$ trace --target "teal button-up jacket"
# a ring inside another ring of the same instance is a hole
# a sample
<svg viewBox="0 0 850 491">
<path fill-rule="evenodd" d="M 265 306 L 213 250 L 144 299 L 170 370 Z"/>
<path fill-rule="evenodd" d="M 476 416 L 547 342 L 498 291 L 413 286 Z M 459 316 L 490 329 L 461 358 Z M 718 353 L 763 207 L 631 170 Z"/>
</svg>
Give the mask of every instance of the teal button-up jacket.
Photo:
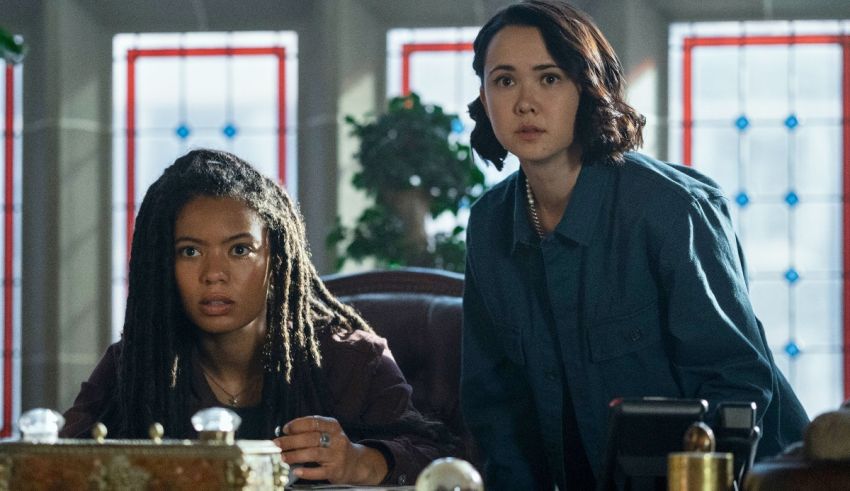
<svg viewBox="0 0 850 491">
<path fill-rule="evenodd" d="M 552 233 L 538 241 L 527 216 L 524 175 L 518 171 L 490 190 L 473 206 L 468 226 L 464 313 L 461 397 L 464 419 L 484 451 L 487 489 L 570 489 L 570 476 L 564 476 L 563 405 L 565 389 L 572 400 L 582 444 L 598 481 L 603 467 L 609 402 L 616 397 L 654 396 L 707 399 L 712 406 L 720 401 L 755 401 L 763 434 L 757 455 L 767 457 L 800 438 L 808 417 L 774 362 L 762 327 L 749 301 L 743 253 L 731 224 L 726 200 L 716 183 L 692 169 L 660 162 L 637 153 L 629 153 L 623 166 L 583 165 L 563 219 Z"/>
</svg>

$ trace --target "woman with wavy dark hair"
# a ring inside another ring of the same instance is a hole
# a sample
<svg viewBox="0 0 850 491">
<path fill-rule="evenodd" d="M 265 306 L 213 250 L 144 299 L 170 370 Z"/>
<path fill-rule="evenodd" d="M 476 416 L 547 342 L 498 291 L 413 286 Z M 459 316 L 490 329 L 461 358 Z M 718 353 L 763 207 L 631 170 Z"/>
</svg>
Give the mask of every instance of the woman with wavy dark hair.
<svg viewBox="0 0 850 491">
<path fill-rule="evenodd" d="M 353 309 L 339 302 L 325 287 L 311 263 L 303 223 L 296 205 L 280 186 L 231 153 L 197 149 L 177 159 L 147 191 L 138 214 L 132 243 L 127 304 L 121 341 L 111 346 L 79 393 L 73 407 L 67 411 L 63 437 L 87 437 L 96 421 L 106 423 L 110 437 L 144 438 L 152 422 L 162 423 L 169 438 L 189 438 L 195 435 L 189 420 L 198 409 L 225 405 L 243 419 L 236 438 L 273 439 L 281 447 L 284 460 L 290 464 L 308 464 L 293 471 L 304 479 L 353 484 L 403 483 L 411 480 L 433 459 L 445 454 L 448 434 L 443 426 L 426 420 L 411 406 L 411 391 L 385 344 Z"/>
<path fill-rule="evenodd" d="M 471 144 L 479 155 L 500 169 L 508 151 L 518 158 L 521 169 L 487 192 L 472 208 L 468 226 L 461 391 L 464 419 L 484 451 L 487 489 L 592 489 L 603 473 L 608 405 L 614 398 L 652 396 L 707 399 L 712 409 L 720 401 L 754 401 L 763 436 L 757 455 L 772 455 L 799 438 L 808 417 L 787 382 L 777 369 L 749 300 L 744 261 L 722 192 L 713 181 L 690 168 L 662 162 L 633 151 L 641 145 L 644 118 L 625 102 L 624 78 L 618 57 L 590 17 L 562 1 L 530 0 L 504 8 L 485 24 L 475 40 L 473 66 L 481 81 L 480 96 L 468 106 L 475 123 Z"/>
</svg>

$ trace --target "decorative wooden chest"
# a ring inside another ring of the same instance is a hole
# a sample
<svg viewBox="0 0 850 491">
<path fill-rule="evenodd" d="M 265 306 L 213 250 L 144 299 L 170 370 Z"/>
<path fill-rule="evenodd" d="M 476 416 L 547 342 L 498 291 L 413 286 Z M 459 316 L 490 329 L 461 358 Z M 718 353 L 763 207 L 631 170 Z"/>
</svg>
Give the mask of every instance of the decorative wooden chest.
<svg viewBox="0 0 850 491">
<path fill-rule="evenodd" d="M 162 440 L 163 428 L 157 422 L 150 427 L 150 440 L 106 439 L 107 428 L 99 422 L 92 430 L 93 440 L 79 439 L 58 439 L 58 432 L 64 422 L 62 416 L 51 410 L 38 408 L 25 413 L 19 421 L 23 440 L 0 443 L 0 491 L 15 490 L 283 490 L 289 479 L 289 466 L 282 461 L 280 448 L 268 440 L 233 440 L 241 420 L 234 412 L 221 408 L 211 408 L 196 413 L 191 420 L 199 435 L 199 440 Z"/>
<path fill-rule="evenodd" d="M 201 441 L 107 440 L 100 443 L 94 440 L 60 440 L 54 443 L 9 442 L 0 444 L 0 490 L 168 490 L 283 490 L 288 480 L 289 466 L 281 461 L 280 449 L 270 441 L 238 441 L 233 444 L 209 443 Z"/>
</svg>

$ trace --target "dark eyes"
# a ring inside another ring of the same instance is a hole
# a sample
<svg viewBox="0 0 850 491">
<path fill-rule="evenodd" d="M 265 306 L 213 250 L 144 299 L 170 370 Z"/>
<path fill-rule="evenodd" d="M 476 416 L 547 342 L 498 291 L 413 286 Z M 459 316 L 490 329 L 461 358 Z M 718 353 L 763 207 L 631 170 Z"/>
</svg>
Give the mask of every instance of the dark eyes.
<svg viewBox="0 0 850 491">
<path fill-rule="evenodd" d="M 556 83 L 561 80 L 561 77 L 557 75 L 553 74 L 545 74 L 542 79 L 542 81 L 546 84 L 550 85 Z"/>
<path fill-rule="evenodd" d="M 236 244 L 231 249 L 231 253 L 236 256 L 246 256 L 252 253 L 253 249 L 250 245 L 244 244 Z M 178 255 L 189 258 L 196 257 L 201 255 L 201 251 L 194 246 L 186 246 L 178 249 Z"/>
<path fill-rule="evenodd" d="M 495 80 L 495 84 L 498 86 L 507 87 L 513 84 L 513 80 L 509 77 L 505 76 L 500 76 Z"/>
<path fill-rule="evenodd" d="M 557 83 L 562 80 L 561 76 L 557 74 L 547 73 L 549 74 L 543 74 L 540 80 L 542 84 L 547 85 L 552 85 Z M 509 87 L 515 85 L 515 81 L 511 77 L 503 75 L 498 77 L 493 81 L 496 86 L 501 87 Z"/>
<path fill-rule="evenodd" d="M 243 256 L 247 255 L 251 252 L 251 248 L 249 246 L 242 244 L 238 244 L 233 247 L 232 250 L 233 254 L 239 256 Z"/>
<path fill-rule="evenodd" d="M 199 253 L 199 252 L 195 247 L 191 246 L 187 246 L 179 249 L 178 252 L 181 256 L 188 257 L 194 257 L 200 254 Z"/>
</svg>

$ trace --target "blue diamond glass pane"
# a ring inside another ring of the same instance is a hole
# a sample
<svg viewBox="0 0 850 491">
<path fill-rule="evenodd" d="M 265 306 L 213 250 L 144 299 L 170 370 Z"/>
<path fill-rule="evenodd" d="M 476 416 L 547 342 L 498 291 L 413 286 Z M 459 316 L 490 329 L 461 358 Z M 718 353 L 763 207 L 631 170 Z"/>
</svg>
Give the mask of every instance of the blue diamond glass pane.
<svg viewBox="0 0 850 491">
<path fill-rule="evenodd" d="M 231 138 L 231 139 L 237 134 L 237 130 L 235 126 L 231 124 L 227 124 L 223 129 L 223 133 L 227 138 Z"/>
<path fill-rule="evenodd" d="M 801 350 L 797 344 L 793 341 L 789 341 L 785 346 L 784 350 L 790 357 L 795 358 L 801 354 Z"/>
<path fill-rule="evenodd" d="M 454 133 L 459 134 L 463 132 L 464 128 L 463 122 L 458 118 L 456 118 L 452 120 L 451 125 L 451 131 Z"/>
<path fill-rule="evenodd" d="M 788 205 L 792 207 L 799 203 L 799 198 L 796 194 L 795 192 L 791 191 L 786 195 L 785 200 Z"/>
<path fill-rule="evenodd" d="M 743 192 L 738 193 L 736 197 L 735 198 L 736 203 L 742 208 L 749 204 L 750 200 L 746 192 L 741 191 Z"/>
<path fill-rule="evenodd" d="M 175 131 L 178 137 L 182 138 L 180 139 L 185 139 L 189 136 L 191 132 L 189 128 L 185 125 L 180 125 Z"/>
<path fill-rule="evenodd" d="M 792 284 L 799 280 L 799 275 L 794 268 L 791 268 L 785 272 L 785 279 L 790 283 Z"/>
<path fill-rule="evenodd" d="M 742 131 L 745 129 L 749 126 L 749 120 L 743 115 L 741 115 L 735 122 L 736 127 L 740 130 Z"/>
<path fill-rule="evenodd" d="M 785 126 L 790 130 L 794 130 L 799 124 L 799 122 L 795 115 L 791 114 L 784 122 Z"/>
</svg>

